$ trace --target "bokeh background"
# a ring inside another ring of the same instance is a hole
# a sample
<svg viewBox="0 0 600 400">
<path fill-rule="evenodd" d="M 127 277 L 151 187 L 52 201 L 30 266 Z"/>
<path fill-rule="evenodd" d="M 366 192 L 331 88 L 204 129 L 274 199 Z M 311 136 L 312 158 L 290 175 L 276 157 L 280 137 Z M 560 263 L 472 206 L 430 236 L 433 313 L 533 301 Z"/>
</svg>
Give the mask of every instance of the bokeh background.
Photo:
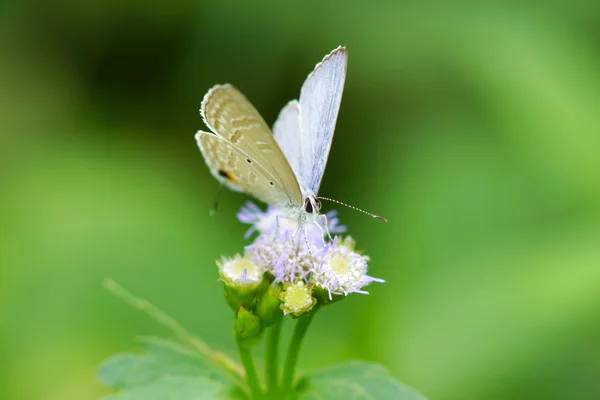
<svg viewBox="0 0 600 400">
<path fill-rule="evenodd" d="M 418 5 L 401 2 L 353 4 L 346 1 L 264 2 L 193 1 L 139 2 L 54 0 L 46 2 L 4 1 L 0 10 L 0 399 L 95 399 L 108 391 L 96 379 L 97 365 L 112 353 L 135 349 L 135 335 L 169 335 L 166 330 L 104 291 L 100 285 L 106 276 L 155 303 L 218 349 L 235 354 L 230 333 L 231 315 L 223 300 L 214 259 L 242 250 L 244 227 L 234 215 L 247 197 L 227 192 L 216 217 L 207 216 L 218 183 L 210 176 L 192 136 L 204 126 L 197 112 L 203 95 L 215 83 L 232 82 L 241 89 L 272 125 L 281 107 L 297 96 L 304 78 L 324 55 L 340 44 L 348 46 L 350 69 L 322 194 L 387 216 L 387 225 L 343 209 L 339 213 L 360 245 L 371 256 L 370 273 L 388 282 L 370 287 L 371 296 L 354 295 L 319 314 L 308 336 L 300 362 L 302 370 L 353 357 L 386 364 L 395 376 L 435 400 L 545 399 L 600 399 L 600 9 L 598 1 L 549 2 L 538 8 L 533 1 L 495 6 L 465 2 L 452 6 L 441 0 Z"/>
</svg>

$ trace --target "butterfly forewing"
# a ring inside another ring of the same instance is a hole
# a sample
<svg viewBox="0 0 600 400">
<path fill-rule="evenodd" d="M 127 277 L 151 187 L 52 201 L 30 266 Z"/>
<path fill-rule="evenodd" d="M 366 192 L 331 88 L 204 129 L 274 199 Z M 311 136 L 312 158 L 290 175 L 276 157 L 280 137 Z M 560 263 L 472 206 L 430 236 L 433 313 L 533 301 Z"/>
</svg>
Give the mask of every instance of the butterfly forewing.
<svg viewBox="0 0 600 400">
<path fill-rule="evenodd" d="M 260 171 L 268 179 L 266 192 L 271 192 L 274 187 L 281 192 L 281 196 L 286 198 L 286 203 L 268 201 L 256 195 L 259 199 L 273 205 L 284 205 L 300 206 L 302 202 L 301 192 L 293 171 L 281 150 L 273 137 L 271 131 L 253 105 L 248 101 L 244 95 L 230 84 L 214 86 L 205 96 L 201 108 L 201 113 L 207 126 L 227 144 L 223 146 L 219 141 L 217 147 L 232 147 L 248 157 L 243 164 L 251 171 Z M 273 181 L 273 185 L 268 184 Z M 256 193 L 248 190 L 252 194 Z"/>
<path fill-rule="evenodd" d="M 199 147 L 213 176 L 232 190 L 246 192 L 266 203 L 279 206 L 285 206 L 290 201 L 284 189 L 272 176 L 269 171 L 263 168 L 240 149 L 218 136 L 211 133 L 199 131 L 196 136 Z"/>
<path fill-rule="evenodd" d="M 300 126 L 303 148 L 302 152 L 303 164 L 303 174 L 298 180 L 303 184 L 302 193 L 317 194 L 327 161 L 340 105 L 345 81 L 347 60 L 347 53 L 345 48 L 339 46 L 323 59 L 308 77 L 302 87 L 300 97 Z"/>
</svg>

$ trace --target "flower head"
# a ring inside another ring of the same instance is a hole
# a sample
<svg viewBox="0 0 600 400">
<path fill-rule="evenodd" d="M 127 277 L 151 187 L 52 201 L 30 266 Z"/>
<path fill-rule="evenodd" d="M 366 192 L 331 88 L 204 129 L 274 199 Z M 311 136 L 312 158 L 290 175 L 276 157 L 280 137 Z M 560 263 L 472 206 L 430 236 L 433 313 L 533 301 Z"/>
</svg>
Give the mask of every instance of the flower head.
<svg viewBox="0 0 600 400">
<path fill-rule="evenodd" d="M 311 310 L 316 303 L 316 299 L 312 295 L 312 288 L 310 285 L 306 285 L 301 279 L 295 283 L 286 285 L 283 292 L 281 294 L 281 301 L 282 299 L 281 308 L 285 315 L 289 313 L 298 316 Z"/>
<path fill-rule="evenodd" d="M 310 282 L 316 286 L 327 291 L 331 300 L 332 294 L 343 295 L 347 295 L 350 293 L 357 293 L 368 294 L 363 287 L 373 282 L 384 282 L 384 280 L 368 276 L 367 273 L 367 265 L 368 257 L 359 254 L 353 251 L 354 241 L 349 237 L 341 244 L 338 236 L 333 242 L 329 243 L 326 247 L 320 259 L 321 263 L 311 270 Z"/>
<path fill-rule="evenodd" d="M 231 308 L 237 313 L 241 306 L 251 310 L 256 304 L 261 291 L 266 283 L 264 278 L 266 271 L 263 266 L 254 262 L 249 258 L 237 254 L 232 258 L 227 258 L 223 257 L 217 264 L 219 268 L 219 273 L 224 285 L 225 297 Z"/>
<path fill-rule="evenodd" d="M 331 300 L 332 295 L 347 295 L 351 293 L 368 293 L 362 288 L 372 282 L 383 282 L 383 280 L 367 276 L 367 264 L 369 258 L 354 251 L 355 241 L 349 236 L 343 239 L 337 238 L 332 242 L 326 244 L 322 229 L 315 224 L 298 227 L 298 222 L 283 218 L 275 207 L 269 207 L 265 212 L 249 201 L 237 214 L 241 222 L 252 224 L 252 228 L 247 232 L 247 236 L 255 232 L 261 233 L 250 246 L 246 246 L 246 256 L 269 272 L 274 278 L 275 282 L 290 284 L 301 281 L 325 290 Z M 340 225 L 335 212 L 326 213 L 330 232 L 339 233 L 346 231 L 346 226 Z"/>
<path fill-rule="evenodd" d="M 253 287 L 259 284 L 262 280 L 265 270 L 261 264 L 257 264 L 247 257 L 243 257 L 237 254 L 232 258 L 227 258 L 223 257 L 220 261 L 217 261 L 221 278 L 227 285 L 239 287 Z"/>
<path fill-rule="evenodd" d="M 312 309 L 318 299 L 323 305 L 353 293 L 369 294 L 363 288 L 372 282 L 384 282 L 383 280 L 367 275 L 367 264 L 370 258 L 355 251 L 355 241 L 350 237 L 337 237 L 328 243 L 324 234 L 325 226 L 322 220 L 317 223 L 307 224 L 285 218 L 279 209 L 269 206 L 265 212 L 251 202 L 247 202 L 238 213 L 238 217 L 241 222 L 253 225 L 246 234 L 247 239 L 255 232 L 259 233 L 253 242 L 245 248 L 244 256 L 237 255 L 232 258 L 223 258 L 218 264 L 221 278 L 225 284 L 226 300 L 237 313 L 243 307 L 253 313 L 257 313 L 266 326 L 274 323 L 279 307 L 286 314 L 290 313 L 297 316 Z M 334 210 L 325 214 L 329 231 L 334 234 L 346 232 L 346 227 L 340 224 Z"/>
<path fill-rule="evenodd" d="M 256 263 L 264 266 L 274 277 L 276 282 L 287 283 L 295 282 L 298 279 L 306 280 L 309 272 L 313 265 L 314 259 L 309 249 L 304 241 L 297 243 L 292 239 L 290 232 L 277 236 L 270 234 L 265 234 L 258 237 L 253 244 L 246 247 L 246 254 Z"/>
</svg>

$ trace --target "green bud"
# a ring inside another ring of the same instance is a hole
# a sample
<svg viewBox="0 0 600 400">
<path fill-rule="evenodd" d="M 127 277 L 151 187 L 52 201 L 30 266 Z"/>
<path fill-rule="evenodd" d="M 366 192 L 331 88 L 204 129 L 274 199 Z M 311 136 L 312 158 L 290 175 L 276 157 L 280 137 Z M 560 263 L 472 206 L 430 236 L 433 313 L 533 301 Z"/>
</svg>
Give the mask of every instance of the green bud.
<svg viewBox="0 0 600 400">
<path fill-rule="evenodd" d="M 297 316 L 310 311 L 317 303 L 317 299 L 312 296 L 312 285 L 307 285 L 301 280 L 293 284 L 288 284 L 284 285 L 284 291 L 280 294 L 281 304 L 280 306 L 284 314 L 290 313 Z"/>
<path fill-rule="evenodd" d="M 234 331 L 236 336 L 242 340 L 247 345 L 253 345 L 260 341 L 262 330 L 262 326 L 260 318 L 244 307 L 240 307 L 235 318 L 234 325 Z"/>
<path fill-rule="evenodd" d="M 267 327 L 273 325 L 276 321 L 284 315 L 280 307 L 281 301 L 279 297 L 281 290 L 280 285 L 269 285 L 264 292 L 259 300 L 255 310 L 256 314 L 260 317 L 264 326 Z"/>
</svg>

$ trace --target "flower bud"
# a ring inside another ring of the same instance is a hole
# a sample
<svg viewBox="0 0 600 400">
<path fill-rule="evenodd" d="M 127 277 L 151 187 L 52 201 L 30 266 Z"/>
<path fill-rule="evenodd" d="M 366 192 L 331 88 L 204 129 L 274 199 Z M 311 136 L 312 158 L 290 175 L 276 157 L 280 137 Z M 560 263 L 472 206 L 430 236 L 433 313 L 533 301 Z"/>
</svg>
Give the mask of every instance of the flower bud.
<svg viewBox="0 0 600 400">
<path fill-rule="evenodd" d="M 307 284 L 300 280 L 293 284 L 287 284 L 284 286 L 284 290 L 279 297 L 282 301 L 281 305 L 284 315 L 290 313 L 296 316 L 298 316 L 309 311 L 313 308 L 317 301 L 312 295 L 312 286 Z"/>
<path fill-rule="evenodd" d="M 249 259 L 238 254 L 231 258 L 224 258 L 220 261 L 217 261 L 220 277 L 224 284 L 225 296 L 228 303 L 234 311 L 243 306 L 248 309 L 253 308 L 256 303 L 257 296 L 260 292 L 260 285 L 263 280 L 264 274 L 264 269 Z"/>
<path fill-rule="evenodd" d="M 256 306 L 255 313 L 260 317 L 263 324 L 266 327 L 273 325 L 277 320 L 283 316 L 280 306 L 281 302 L 279 297 L 281 290 L 280 285 L 275 284 L 268 286 L 259 300 Z"/>
<path fill-rule="evenodd" d="M 243 340 L 244 344 L 251 346 L 257 343 L 260 339 L 262 331 L 262 325 L 259 317 L 255 315 L 242 306 L 238 309 L 234 324 L 234 331 L 237 337 Z"/>
</svg>

